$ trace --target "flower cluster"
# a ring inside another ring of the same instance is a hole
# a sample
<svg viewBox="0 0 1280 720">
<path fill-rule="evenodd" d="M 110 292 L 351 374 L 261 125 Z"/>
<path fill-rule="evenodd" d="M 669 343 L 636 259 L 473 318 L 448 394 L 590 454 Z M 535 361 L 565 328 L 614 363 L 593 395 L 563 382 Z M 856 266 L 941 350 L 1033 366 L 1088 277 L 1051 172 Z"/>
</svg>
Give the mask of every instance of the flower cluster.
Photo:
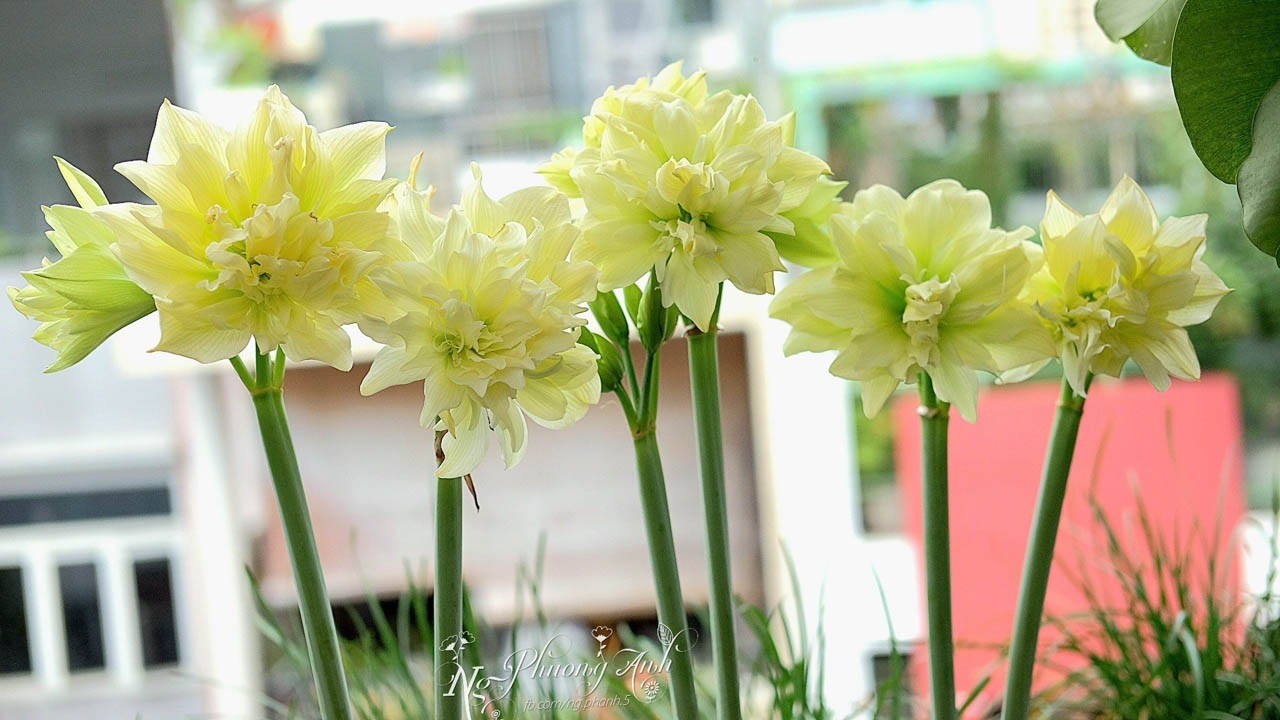
<svg viewBox="0 0 1280 720">
<path fill-rule="evenodd" d="M 583 122 L 583 149 L 561 151 L 541 171 L 554 187 L 527 188 L 496 201 L 484 192 L 478 170 L 460 205 L 441 218 L 430 211 L 431 192 L 406 183 L 384 178 L 386 123 L 366 122 L 319 133 L 274 85 L 234 131 L 165 102 L 146 159 L 116 166 L 156 204 L 109 203 L 93 179 L 60 159 L 58 164 L 78 204 L 43 208 L 61 259 L 24 274 L 30 286 L 7 293 L 18 310 L 41 323 L 34 337 L 59 353 L 50 371 L 74 365 L 118 329 L 158 308 L 162 349 L 207 363 L 235 356 L 249 344 L 346 369 L 353 363 L 345 325 L 354 324 L 383 345 L 362 387 L 367 394 L 410 381 L 426 382 L 422 424 L 447 431 L 441 476 L 465 475 L 481 460 L 493 427 L 508 466 L 518 461 L 527 442 L 526 416 L 552 428 L 576 421 L 601 393 L 594 353 L 577 341 L 588 301 L 653 273 L 665 307 L 674 306 L 700 329 L 710 329 L 723 281 L 755 294 L 772 293 L 782 257 L 816 268 L 798 277 L 773 300 L 770 314 L 791 324 L 786 353 L 837 351 L 830 372 L 862 383 L 865 411 L 874 415 L 898 387 L 927 373 L 939 397 L 973 419 L 980 371 L 1011 379 L 1028 375 L 1058 356 L 1071 387 L 1082 396 L 1093 374 L 1117 375 L 1132 360 L 1158 389 L 1200 373 L 1185 327 L 1206 320 L 1228 289 L 1204 262 L 1205 216 L 1160 220 L 1144 191 L 1126 176 L 1097 214 L 1081 215 L 1050 192 L 1038 247 L 1029 229 L 994 229 L 987 196 L 944 179 L 907 195 L 876 185 L 843 202 L 823 160 L 794 148 L 794 117 L 770 121 L 752 96 L 708 92 L 706 76 L 671 65 L 654 76 L 604 93 Z M 586 214 L 571 218 L 569 196 L 582 198 Z"/>
<path fill-rule="evenodd" d="M 384 180 L 386 124 L 369 122 L 319 133 L 274 85 L 268 90 L 253 113 L 231 132 L 192 112 L 165 103 L 161 108 L 147 160 L 122 163 L 116 168 L 157 204 L 150 206 L 124 204 L 99 208 L 95 213 L 114 233 L 116 251 L 130 277 L 154 298 L 160 314 L 161 338 L 157 348 L 208 363 L 233 357 L 254 340 L 263 353 L 282 346 L 293 360 L 315 359 L 344 370 L 351 367 L 350 339 L 343 327 L 362 316 L 390 310 L 369 279 L 369 269 L 397 253 L 388 215 L 377 210 L 397 181 Z"/>
<path fill-rule="evenodd" d="M 571 220 L 568 198 L 552 188 L 528 188 L 494 201 L 483 189 L 479 170 L 473 166 L 475 178 L 461 202 L 443 219 L 429 212 L 430 190 L 420 191 L 410 182 L 396 191 L 398 225 L 413 259 L 397 262 L 375 273 L 375 280 L 400 312 L 393 320 L 365 319 L 361 329 L 383 345 L 360 389 L 368 395 L 394 385 L 424 380 L 425 400 L 420 423 L 443 431 L 444 461 L 437 470 L 441 478 L 468 474 L 482 460 L 493 427 L 508 468 L 520 460 L 527 443 L 526 415 L 545 427 L 564 427 L 580 419 L 601 394 L 595 353 L 577 342 L 587 304 L 596 294 L 597 272 L 590 264 L 566 260 L 580 233 Z"/>
<path fill-rule="evenodd" d="M 797 226 L 788 213 L 805 218 L 804 232 L 820 232 L 818 221 L 831 207 L 840 183 L 820 184 L 829 170 L 825 162 L 794 147 L 794 117 L 770 122 L 754 97 L 724 92 L 708 95 L 703 72 L 685 77 L 676 63 L 652 78 L 608 91 L 596 101 L 584 123 L 584 149 L 561 153 L 542 169 L 550 182 L 584 201 L 583 239 L 574 256 L 600 267 L 600 289 L 608 291 L 631 284 L 652 271 L 662 287 L 663 305 L 676 307 L 702 330 L 709 329 L 721 283 L 727 280 L 744 292 L 762 294 L 774 292 L 774 272 L 784 270 L 774 238 L 796 236 Z"/>
<path fill-rule="evenodd" d="M 829 219 L 837 259 L 833 264 L 805 273 L 782 290 L 772 304 L 770 314 L 793 325 L 784 347 L 785 353 L 839 351 L 830 368 L 833 375 L 861 381 L 866 414 L 874 415 L 901 383 L 913 383 L 920 372 L 929 373 L 940 400 L 955 404 L 967 420 L 975 418 L 979 370 L 997 374 L 1047 357 L 1054 351 L 1049 336 L 1027 305 L 1017 302 L 1025 282 L 1038 267 L 1038 253 L 1026 228 L 1008 231 L 992 228 L 990 204 L 984 193 L 967 190 L 954 181 L 941 180 L 922 187 L 904 198 L 884 185 L 861 191 Z"/>
<path fill-rule="evenodd" d="M 1023 299 L 1033 305 L 1054 337 L 1067 380 L 1078 394 L 1084 395 L 1089 374 L 1119 375 L 1126 362 L 1132 360 L 1159 390 L 1168 387 L 1171 377 L 1188 380 L 1199 378 L 1199 363 L 1184 327 L 1206 321 L 1228 289 L 1219 277 L 1203 262 L 1206 216 L 1172 217 L 1161 223 L 1146 193 L 1126 175 L 1107 199 L 1098 214 L 1081 215 L 1050 191 L 1041 230 L 1045 263 L 1027 284 Z"/>
</svg>

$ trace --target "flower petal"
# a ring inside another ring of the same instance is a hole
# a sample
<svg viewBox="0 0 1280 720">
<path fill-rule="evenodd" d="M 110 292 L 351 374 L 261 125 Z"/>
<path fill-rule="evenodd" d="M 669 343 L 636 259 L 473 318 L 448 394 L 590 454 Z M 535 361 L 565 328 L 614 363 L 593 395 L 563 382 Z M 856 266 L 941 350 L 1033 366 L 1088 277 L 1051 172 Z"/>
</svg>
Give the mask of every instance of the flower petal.
<svg viewBox="0 0 1280 720">
<path fill-rule="evenodd" d="M 157 297 L 157 307 L 159 311 L 161 339 L 152 351 L 164 351 L 190 358 L 206 364 L 225 360 L 239 354 L 249 343 L 252 336 L 247 327 L 229 327 L 222 323 L 213 322 L 203 313 L 185 313 L 177 309 L 173 303 Z M 242 304 L 239 310 L 248 313 L 247 302 Z"/>
<path fill-rule="evenodd" d="M 77 202 L 82 209 L 89 209 L 108 204 L 104 193 L 98 184 L 88 175 L 60 157 L 55 156 L 54 159 L 62 176 L 67 184 Z"/>
</svg>

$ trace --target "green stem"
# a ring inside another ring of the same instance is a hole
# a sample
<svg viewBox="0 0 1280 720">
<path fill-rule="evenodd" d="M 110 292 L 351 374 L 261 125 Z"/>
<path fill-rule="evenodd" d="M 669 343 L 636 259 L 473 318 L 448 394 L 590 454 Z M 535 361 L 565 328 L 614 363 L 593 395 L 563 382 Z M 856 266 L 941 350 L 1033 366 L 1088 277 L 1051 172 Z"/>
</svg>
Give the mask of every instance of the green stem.
<svg viewBox="0 0 1280 720">
<path fill-rule="evenodd" d="M 677 720 L 695 720 L 698 716 L 691 655 L 691 646 L 680 583 L 666 487 L 655 429 L 651 425 L 634 435 L 634 443 L 644 519 L 657 595 L 659 621 L 671 629 L 676 641 L 670 653 L 670 680 Z"/>
<path fill-rule="evenodd" d="M 741 720 L 741 712 L 735 629 L 735 610 L 732 584 L 724 467 L 717 340 L 718 336 L 713 323 L 709 332 L 690 331 L 688 337 L 691 380 L 696 432 L 699 452 L 709 566 L 711 637 L 717 684 L 717 717 L 721 720 Z"/>
<path fill-rule="evenodd" d="M 293 444 L 287 422 L 281 384 L 271 382 L 275 377 L 269 357 L 260 354 L 255 386 L 251 391 L 266 454 L 280 510 L 283 528 L 294 571 L 303 626 L 323 720 L 351 720 L 350 707 L 338 640 Z"/>
<path fill-rule="evenodd" d="M 654 351 L 646 355 L 645 367 L 641 393 L 636 410 L 639 418 L 639 425 L 632 428 L 634 433 L 639 432 L 640 428 L 655 426 L 659 393 L 658 387 L 660 372 L 659 351 Z"/>
<path fill-rule="evenodd" d="M 624 363 L 632 393 L 642 393 L 642 388 L 637 375 L 636 367 L 632 353 L 629 339 L 628 342 L 617 345 L 619 351 Z"/>
<path fill-rule="evenodd" d="M 1002 717 L 1006 720 L 1027 720 L 1030 711 L 1033 675 L 1041 621 L 1054 554 L 1054 547 L 1064 504 L 1070 470 L 1084 406 L 1084 397 L 1076 394 L 1064 378 L 1057 409 L 1026 555 L 1010 652 L 1010 661 Z"/>
<path fill-rule="evenodd" d="M 922 372 L 919 377 L 920 413 L 922 422 L 923 474 L 923 513 L 930 679 L 934 720 L 954 720 L 956 716 L 949 527 L 948 474 L 948 445 L 947 441 L 949 404 L 938 400 L 930 376 Z"/>
<path fill-rule="evenodd" d="M 463 717 L 463 704 L 467 696 L 465 685 L 456 675 L 466 670 L 455 659 L 454 653 L 442 649 L 445 640 L 463 631 L 462 553 L 462 523 L 463 501 L 462 479 L 458 478 L 438 478 L 436 505 L 436 569 L 434 599 L 435 663 L 438 708 L 437 719 L 442 720 L 458 720 Z M 443 433 L 437 434 L 437 461 L 443 462 L 443 453 L 439 446 Z"/>
</svg>

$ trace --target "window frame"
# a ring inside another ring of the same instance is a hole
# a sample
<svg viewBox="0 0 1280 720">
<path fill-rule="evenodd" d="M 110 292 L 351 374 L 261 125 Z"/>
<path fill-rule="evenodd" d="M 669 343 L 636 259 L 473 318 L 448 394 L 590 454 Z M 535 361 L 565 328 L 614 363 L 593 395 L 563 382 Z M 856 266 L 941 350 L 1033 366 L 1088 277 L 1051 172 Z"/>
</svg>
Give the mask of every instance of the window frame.
<svg viewBox="0 0 1280 720">
<path fill-rule="evenodd" d="M 0 529 L 0 566 L 21 568 L 31 671 L 0 676 L 0 696 L 19 698 L 64 697 L 81 693 L 136 691 L 175 670 L 188 670 L 191 654 L 188 615 L 183 587 L 182 536 L 177 515 L 23 525 Z M 90 562 L 96 568 L 106 667 L 100 670 L 69 671 L 59 576 L 60 566 Z M 178 650 L 178 663 L 146 667 L 144 662 L 135 563 L 156 560 L 168 561 L 173 599 L 175 640 Z"/>
</svg>

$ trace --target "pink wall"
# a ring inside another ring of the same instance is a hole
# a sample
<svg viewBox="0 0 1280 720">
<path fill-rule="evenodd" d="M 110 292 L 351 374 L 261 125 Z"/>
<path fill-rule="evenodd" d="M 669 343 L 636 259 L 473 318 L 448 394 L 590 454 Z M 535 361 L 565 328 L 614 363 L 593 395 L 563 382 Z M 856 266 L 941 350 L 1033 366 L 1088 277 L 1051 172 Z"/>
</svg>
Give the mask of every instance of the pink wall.
<svg viewBox="0 0 1280 720">
<path fill-rule="evenodd" d="M 1197 383 L 1178 383 L 1161 395 L 1142 379 L 1096 382 L 1088 400 L 1072 472 L 1047 604 L 1048 613 L 1059 615 L 1082 609 L 1084 599 L 1069 575 L 1083 563 L 1094 582 L 1098 579 L 1097 529 L 1091 518 L 1088 497 L 1091 485 L 1127 544 L 1137 544 L 1136 493 L 1163 537 L 1171 537 L 1175 527 L 1184 535 L 1194 526 L 1227 538 L 1244 512 L 1240 415 L 1237 386 L 1229 376 L 1210 374 Z M 996 700 L 1004 677 L 995 645 L 1008 644 L 1020 575 L 1044 455 L 1059 390 L 1054 382 L 988 389 L 980 400 L 978 423 L 970 425 L 953 414 L 950 435 L 950 488 L 955 629 L 958 645 L 957 685 L 961 700 L 986 674 L 996 674 L 983 697 Z M 894 408 L 897 468 L 903 492 L 905 532 L 919 543 L 921 535 L 920 432 L 914 396 L 903 395 Z M 914 670 L 917 689 L 927 685 L 923 647 Z M 1203 553 L 1192 553 L 1194 564 L 1205 567 Z M 1115 580 L 1103 580 L 1105 588 L 1114 589 Z"/>
</svg>

